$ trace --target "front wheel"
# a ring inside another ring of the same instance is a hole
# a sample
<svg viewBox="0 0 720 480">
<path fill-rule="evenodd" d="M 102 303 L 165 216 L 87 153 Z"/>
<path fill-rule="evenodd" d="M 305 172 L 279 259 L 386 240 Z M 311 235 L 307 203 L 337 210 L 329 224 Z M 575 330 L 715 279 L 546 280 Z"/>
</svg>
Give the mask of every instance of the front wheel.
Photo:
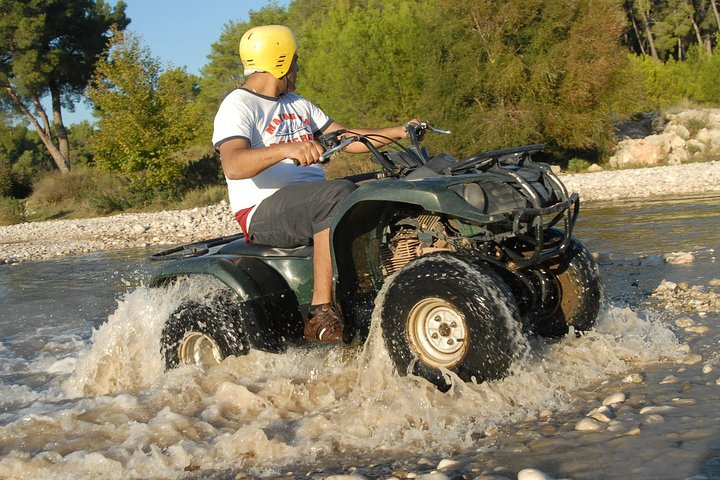
<svg viewBox="0 0 720 480">
<path fill-rule="evenodd" d="M 580 241 L 573 239 L 565 255 L 558 264 L 549 266 L 548 271 L 555 284 L 558 293 L 554 310 L 549 314 L 534 320 L 536 333 L 544 337 L 557 338 L 567 334 L 571 325 L 577 333 L 592 329 L 598 319 L 603 299 L 603 287 L 597 263 L 590 253 Z"/>
<path fill-rule="evenodd" d="M 247 308 L 224 300 L 207 305 L 192 301 L 184 304 L 171 314 L 162 331 L 161 350 L 164 354 L 166 370 L 170 370 L 181 365 L 192 364 L 207 368 L 218 364 L 227 357 L 232 355 L 237 356 L 247 354 L 249 347 L 246 337 L 242 329 L 242 317 L 251 313 Z"/>
<path fill-rule="evenodd" d="M 516 340 L 519 333 L 519 313 L 514 300 L 503 280 L 485 265 L 472 263 L 462 257 L 446 254 L 437 254 L 423 257 L 407 265 L 388 285 L 380 311 L 384 340 L 390 356 L 401 376 L 408 373 L 423 377 L 445 392 L 452 384 L 445 371 L 453 371 L 461 380 L 479 382 L 501 378 L 506 375 L 517 351 Z"/>
</svg>

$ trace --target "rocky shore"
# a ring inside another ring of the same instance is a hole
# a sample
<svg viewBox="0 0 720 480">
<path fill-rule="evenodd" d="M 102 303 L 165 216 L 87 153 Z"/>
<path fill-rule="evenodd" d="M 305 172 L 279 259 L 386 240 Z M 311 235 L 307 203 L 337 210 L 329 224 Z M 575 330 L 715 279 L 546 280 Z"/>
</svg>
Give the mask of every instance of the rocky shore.
<svg viewBox="0 0 720 480">
<path fill-rule="evenodd" d="M 166 211 L 155 213 L 122 214 L 108 217 L 26 223 L 0 227 L 0 264 L 9 264 L 91 252 L 156 246 L 160 247 L 236 234 L 239 230 L 226 201 L 212 206 L 179 211 Z M 720 192 L 720 161 L 709 162 L 575 174 L 560 174 L 569 191 L 579 192 L 582 202 L 606 202 L 653 197 Z"/>
</svg>

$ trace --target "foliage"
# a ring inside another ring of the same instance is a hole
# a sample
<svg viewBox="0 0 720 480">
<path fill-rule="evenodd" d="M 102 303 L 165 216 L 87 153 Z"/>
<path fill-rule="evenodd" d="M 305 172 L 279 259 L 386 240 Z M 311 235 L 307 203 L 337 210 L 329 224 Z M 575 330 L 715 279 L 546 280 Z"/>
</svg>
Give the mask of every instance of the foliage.
<svg viewBox="0 0 720 480">
<path fill-rule="evenodd" d="M 91 145 L 92 137 L 95 132 L 95 127 L 86 120 L 76 124 L 70 125 L 68 129 L 70 140 L 70 148 L 73 153 L 74 165 L 81 167 L 85 167 L 93 165 L 94 161 L 94 153 Z"/>
<path fill-rule="evenodd" d="M 23 203 L 11 197 L 5 196 L 0 196 L 0 226 L 11 225 L 24 222 L 25 220 L 25 213 Z"/>
<path fill-rule="evenodd" d="M 430 70 L 426 39 L 433 37 L 433 24 L 437 19 L 438 6 L 435 1 L 419 2 L 415 0 L 370 0 L 358 2 L 333 2 L 322 16 L 322 28 L 318 28 L 320 17 L 310 20 L 299 31 L 301 37 L 299 89 L 339 122 L 349 126 L 377 126 L 407 121 L 416 115 L 423 87 L 421 73 Z M 438 75 L 438 71 L 433 69 L 431 74 Z"/>
<path fill-rule="evenodd" d="M 182 177 L 186 166 L 173 158 L 172 154 L 192 144 L 198 136 L 203 122 L 200 109 L 195 102 L 196 92 L 195 87 L 196 79 L 181 69 L 173 68 L 163 71 L 158 59 L 154 58 L 135 35 L 117 33 L 108 59 L 99 62 L 95 78 L 87 93 L 95 107 L 98 118 L 98 129 L 93 136 L 94 163 L 108 170 L 125 173 L 136 188 L 167 192 L 176 189 L 178 182 Z"/>
<path fill-rule="evenodd" d="M 17 198 L 24 198 L 30 194 L 32 179 L 42 171 L 52 168 L 52 162 L 47 152 L 43 149 L 41 141 L 37 133 L 20 124 L 14 124 L 7 122 L 0 122 L 0 156 L 9 167 L 9 172 L 3 169 L 0 175 L 0 181 L 4 184 L 10 183 L 10 190 L 5 193 Z"/>
<path fill-rule="evenodd" d="M 694 46 L 703 50 L 710 54 L 717 45 L 717 33 L 720 26 L 720 17 L 716 0 L 624 0 L 624 6 L 629 22 L 625 37 L 627 45 L 634 53 L 651 58 L 656 61 L 665 61 L 671 59 L 683 61 L 689 49 Z"/>
<path fill-rule="evenodd" d="M 720 105 L 720 84 L 718 80 L 720 76 L 720 51 L 716 50 L 712 55 L 704 54 L 698 47 L 694 47 L 689 50 L 687 61 L 681 62 L 671 59 L 663 63 L 654 61 L 651 57 L 631 56 L 631 63 L 632 77 L 644 88 L 645 109 L 650 110 L 662 109 L 686 101 L 709 105 Z"/>
<path fill-rule="evenodd" d="M 0 153 L 0 197 L 10 196 L 12 189 L 11 167 L 10 162 L 8 157 L 1 152 Z"/>
<path fill-rule="evenodd" d="M 213 205 L 227 199 L 227 187 L 224 185 L 215 185 L 189 190 L 184 196 L 182 201 L 179 205 L 180 208 L 192 208 L 200 206 L 204 206 Z"/>
<path fill-rule="evenodd" d="M 591 166 L 590 162 L 584 159 L 580 158 L 572 158 L 568 161 L 567 170 L 573 172 L 580 172 L 586 170 Z"/>
<path fill-rule="evenodd" d="M 0 95 L 31 123 L 60 170 L 67 173 L 70 168 L 70 154 L 68 136 L 62 120 L 62 106 L 72 106 L 87 84 L 93 71 L 96 60 L 100 57 L 107 44 L 111 25 L 115 25 L 117 29 L 124 29 L 128 22 L 124 12 L 126 6 L 121 0 L 114 9 L 101 0 L 36 0 L 32 1 L 0 0 Z M 52 116 L 47 115 L 40 100 L 47 95 L 51 96 Z"/>
<path fill-rule="evenodd" d="M 546 143 L 556 149 L 603 149 L 612 139 L 612 119 L 621 116 L 631 103 L 634 91 L 625 84 L 623 74 L 627 61 L 618 41 L 625 23 L 623 13 L 615 1 L 548 2 L 537 0 L 519 3 L 506 0 L 501 2 L 445 0 L 440 4 L 446 14 L 437 42 L 428 53 L 439 63 L 434 71 L 443 73 L 429 78 L 425 106 L 433 118 L 440 118 L 457 133 L 450 141 L 461 146 L 464 153 L 522 143 Z"/>
</svg>

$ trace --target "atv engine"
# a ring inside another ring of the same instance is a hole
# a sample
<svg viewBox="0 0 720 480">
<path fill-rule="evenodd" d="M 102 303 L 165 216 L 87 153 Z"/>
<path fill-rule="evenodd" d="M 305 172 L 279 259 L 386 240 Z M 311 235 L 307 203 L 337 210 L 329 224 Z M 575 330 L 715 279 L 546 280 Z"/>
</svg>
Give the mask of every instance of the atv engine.
<svg viewBox="0 0 720 480">
<path fill-rule="evenodd" d="M 455 251 L 454 247 L 448 242 L 446 228 L 440 215 L 432 214 L 423 214 L 416 217 L 404 219 L 388 227 L 385 236 L 385 240 L 381 246 L 381 270 L 384 277 L 391 275 L 401 269 L 411 261 L 420 256 L 437 251 Z"/>
</svg>

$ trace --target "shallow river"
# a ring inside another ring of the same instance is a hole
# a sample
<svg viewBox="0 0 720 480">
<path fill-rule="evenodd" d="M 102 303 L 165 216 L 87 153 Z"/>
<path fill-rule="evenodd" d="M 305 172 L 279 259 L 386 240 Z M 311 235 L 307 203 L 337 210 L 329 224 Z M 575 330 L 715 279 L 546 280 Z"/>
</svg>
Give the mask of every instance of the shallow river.
<svg viewBox="0 0 720 480">
<path fill-rule="evenodd" d="M 699 311 L 691 303 L 671 308 L 650 294 L 665 280 L 720 291 L 707 285 L 720 278 L 717 257 L 720 239 L 720 195 L 585 206 L 576 232 L 592 252 L 601 252 L 601 266 L 608 301 L 596 330 L 581 337 L 569 336 L 551 344 L 533 340 L 531 355 L 516 364 L 508 379 L 479 385 L 462 384 L 443 394 L 418 379 L 396 376 L 376 333 L 365 346 L 301 348 L 280 356 L 253 352 L 245 358 L 231 358 L 205 373 L 189 366 L 164 374 L 158 344 L 162 321 L 181 302 L 183 291 L 150 291 L 143 286 L 153 265 L 143 261 L 148 252 L 136 251 L 98 254 L 0 267 L 0 478 L 113 478 L 322 478 L 339 474 L 370 478 L 459 478 L 514 479 L 522 469 L 536 468 L 552 479 L 720 478 L 720 313 Z M 675 252 L 692 253 L 691 263 L 666 263 L 663 258 Z"/>
</svg>

